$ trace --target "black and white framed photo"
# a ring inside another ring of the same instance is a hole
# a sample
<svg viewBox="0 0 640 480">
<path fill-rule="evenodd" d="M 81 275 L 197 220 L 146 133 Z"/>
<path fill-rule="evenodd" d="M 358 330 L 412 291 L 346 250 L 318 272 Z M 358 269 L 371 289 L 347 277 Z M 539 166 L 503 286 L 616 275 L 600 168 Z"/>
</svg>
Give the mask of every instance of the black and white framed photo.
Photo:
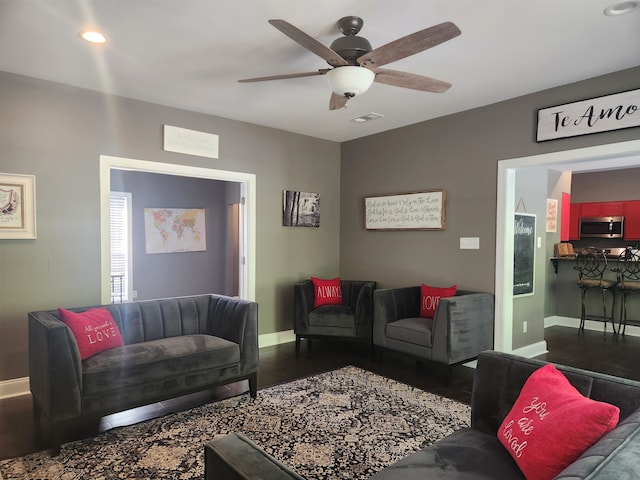
<svg viewBox="0 0 640 480">
<path fill-rule="evenodd" d="M 317 193 L 283 190 L 283 226 L 302 227 L 320 227 L 320 195 Z"/>
</svg>

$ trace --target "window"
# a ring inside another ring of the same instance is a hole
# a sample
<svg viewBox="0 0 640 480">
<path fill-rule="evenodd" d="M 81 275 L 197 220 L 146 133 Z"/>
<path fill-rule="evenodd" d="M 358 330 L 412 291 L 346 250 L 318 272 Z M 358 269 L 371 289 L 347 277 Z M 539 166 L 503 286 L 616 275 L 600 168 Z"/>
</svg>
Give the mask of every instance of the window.
<svg viewBox="0 0 640 480">
<path fill-rule="evenodd" d="M 125 192 L 111 192 L 110 201 L 110 241 L 111 263 L 111 303 L 120 303 L 128 301 L 132 298 L 130 290 L 132 284 L 131 277 L 132 248 L 131 233 L 131 193 Z"/>
</svg>

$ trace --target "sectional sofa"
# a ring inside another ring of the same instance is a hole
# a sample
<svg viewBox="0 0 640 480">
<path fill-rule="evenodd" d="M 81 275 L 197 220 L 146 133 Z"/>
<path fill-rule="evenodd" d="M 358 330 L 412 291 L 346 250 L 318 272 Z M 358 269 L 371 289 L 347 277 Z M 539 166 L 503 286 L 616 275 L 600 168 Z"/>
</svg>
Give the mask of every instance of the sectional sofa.
<svg viewBox="0 0 640 480">
<path fill-rule="evenodd" d="M 382 470 L 372 476 L 370 480 L 456 480 L 460 479 L 481 480 L 524 479 L 523 472 L 498 437 L 504 433 L 501 424 L 511 411 L 527 381 L 533 373 L 545 366 L 546 362 L 486 350 L 479 355 L 472 393 L 470 425 Z M 640 455 L 640 382 L 610 376 L 564 366 L 556 367 L 583 397 L 617 406 L 619 410 L 619 423 L 563 470 L 553 477 L 559 480 L 630 480 L 638 478 L 638 459 Z M 269 455 L 244 435 L 234 433 L 209 442 L 205 446 L 205 480 L 243 480 L 259 478 L 263 480 L 305 480 L 301 476 Z M 580 420 L 561 428 L 562 416 L 550 417 L 558 426 L 547 445 L 546 454 L 552 454 L 572 443 L 580 440 L 580 426 L 586 423 L 586 412 Z M 561 433 L 568 433 L 569 442 L 561 441 Z M 544 408 L 539 408 L 538 415 L 544 415 Z"/>
</svg>

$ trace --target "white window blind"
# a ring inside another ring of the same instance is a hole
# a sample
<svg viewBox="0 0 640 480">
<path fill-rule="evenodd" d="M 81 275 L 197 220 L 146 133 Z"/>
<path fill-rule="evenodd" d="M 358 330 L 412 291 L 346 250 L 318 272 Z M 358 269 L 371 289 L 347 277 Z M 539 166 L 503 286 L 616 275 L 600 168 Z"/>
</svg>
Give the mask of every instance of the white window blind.
<svg viewBox="0 0 640 480">
<path fill-rule="evenodd" d="M 131 240 L 131 193 L 125 192 L 111 192 L 110 203 L 110 241 L 111 263 L 111 299 L 112 303 L 120 303 L 129 301 L 130 297 L 129 291 L 131 283 L 131 253 L 132 249 Z"/>
</svg>

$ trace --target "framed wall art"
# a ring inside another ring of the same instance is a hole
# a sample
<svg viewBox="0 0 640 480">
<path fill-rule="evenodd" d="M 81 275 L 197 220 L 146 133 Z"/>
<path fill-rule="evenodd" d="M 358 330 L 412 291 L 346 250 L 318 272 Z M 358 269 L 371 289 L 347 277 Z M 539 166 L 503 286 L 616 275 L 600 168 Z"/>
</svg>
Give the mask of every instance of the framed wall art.
<svg viewBox="0 0 640 480">
<path fill-rule="evenodd" d="M 366 197 L 364 206 L 365 226 L 366 230 L 445 230 L 446 226 L 445 203 L 447 193 L 443 190 L 431 190 L 412 193 L 394 194 Z"/>
<path fill-rule="evenodd" d="M 302 227 L 320 227 L 320 195 L 316 193 L 283 190 L 283 226 Z"/>
<path fill-rule="evenodd" d="M 147 254 L 170 253 L 206 251 L 206 228 L 205 209 L 161 208 L 144 208 L 145 241 Z"/>
<path fill-rule="evenodd" d="M 538 110 L 537 142 L 634 127 L 640 126 L 640 89 L 628 91 L 546 108 Z"/>
<path fill-rule="evenodd" d="M 35 195 L 35 176 L 31 175 L 7 174 L 0 174 L 0 239 L 36 239 Z"/>
</svg>

